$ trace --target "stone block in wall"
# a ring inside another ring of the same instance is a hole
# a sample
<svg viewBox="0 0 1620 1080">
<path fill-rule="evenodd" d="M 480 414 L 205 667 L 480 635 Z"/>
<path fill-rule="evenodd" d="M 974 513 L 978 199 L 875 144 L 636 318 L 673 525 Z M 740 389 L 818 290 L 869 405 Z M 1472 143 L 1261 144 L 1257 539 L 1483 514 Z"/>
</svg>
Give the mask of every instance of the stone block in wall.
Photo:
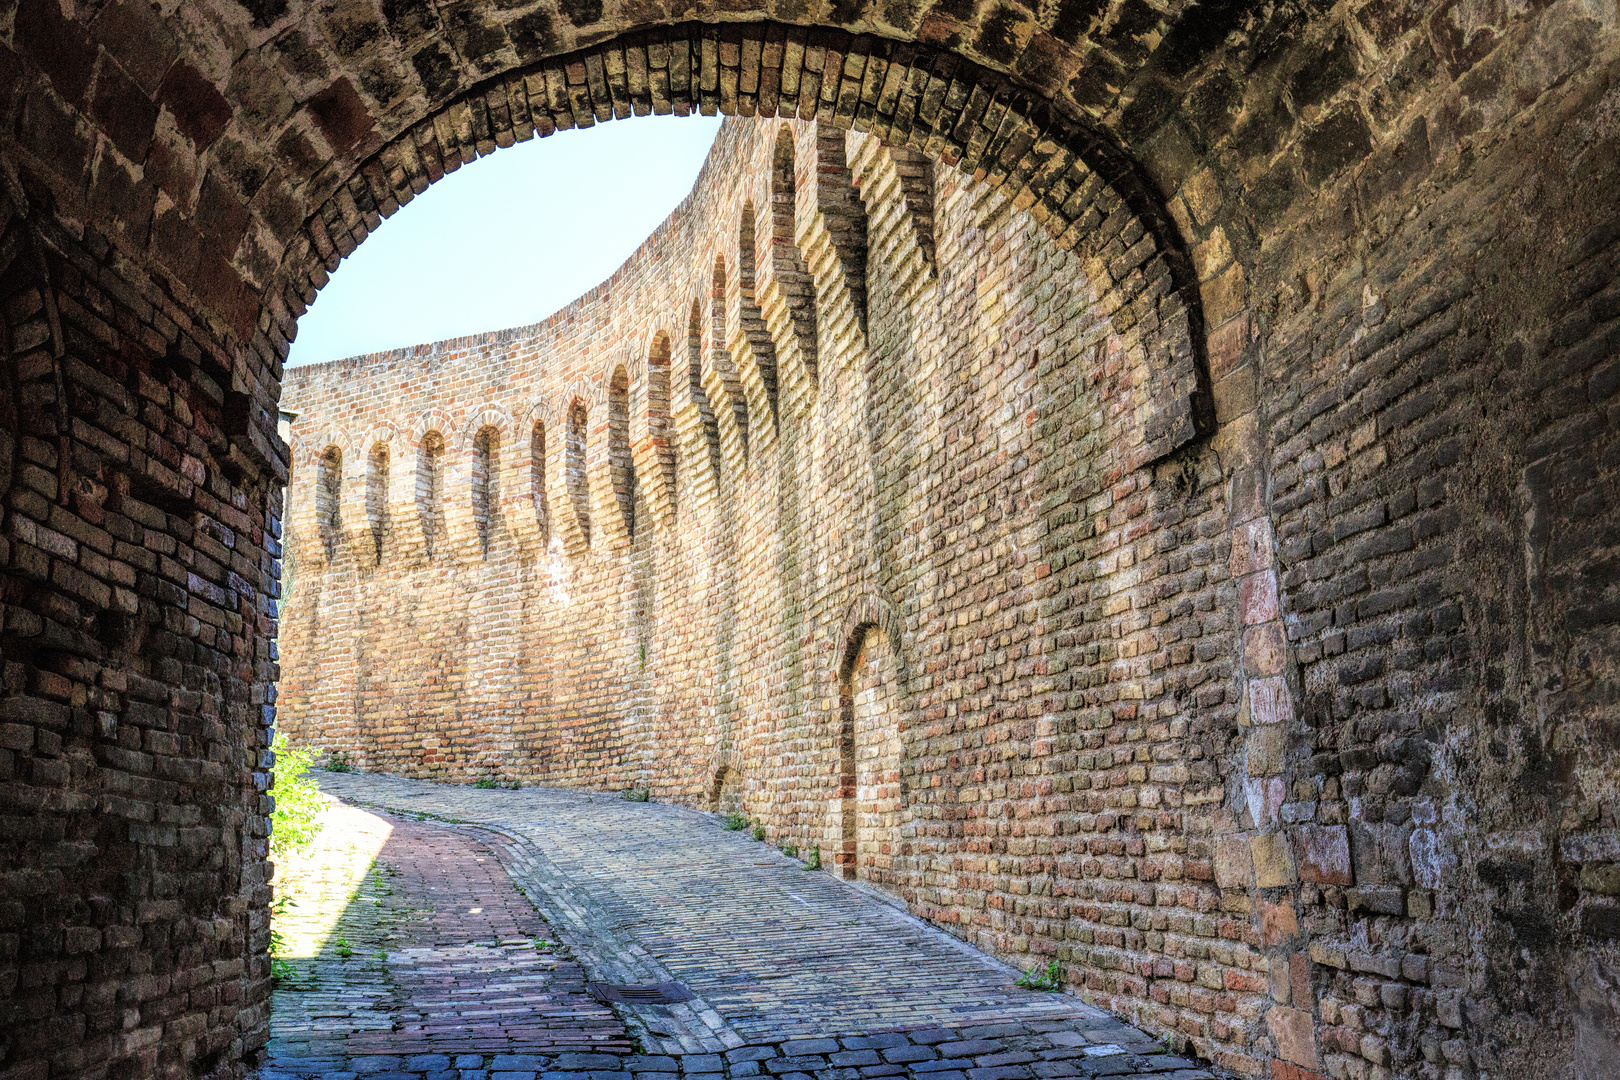
<svg viewBox="0 0 1620 1080">
<path fill-rule="evenodd" d="M 1345 826 L 1303 826 L 1294 831 L 1294 842 L 1301 881 L 1318 884 L 1351 885 L 1353 881 L 1348 831 Z"/>
<path fill-rule="evenodd" d="M 1414 880 L 1407 842 L 1411 832 L 1409 826 L 1352 821 L 1349 826 L 1349 836 L 1357 883 L 1369 885 L 1411 884 Z"/>
<path fill-rule="evenodd" d="M 1288 1062 L 1311 1068 L 1318 1067 L 1318 1057 L 1315 1039 L 1314 1020 L 1310 1012 L 1302 1009 L 1277 1005 L 1271 1008 L 1266 1015 L 1268 1029 L 1276 1045 L 1278 1056 Z"/>
<path fill-rule="evenodd" d="M 1249 842 L 1254 865 L 1256 885 L 1261 888 L 1281 887 L 1293 884 L 1297 879 L 1292 853 L 1286 840 L 1279 832 L 1254 835 Z"/>
<path fill-rule="evenodd" d="M 1217 838 L 1214 845 L 1214 872 L 1217 885 L 1221 888 L 1248 888 L 1251 882 L 1253 865 L 1248 838 L 1244 834 Z"/>
</svg>

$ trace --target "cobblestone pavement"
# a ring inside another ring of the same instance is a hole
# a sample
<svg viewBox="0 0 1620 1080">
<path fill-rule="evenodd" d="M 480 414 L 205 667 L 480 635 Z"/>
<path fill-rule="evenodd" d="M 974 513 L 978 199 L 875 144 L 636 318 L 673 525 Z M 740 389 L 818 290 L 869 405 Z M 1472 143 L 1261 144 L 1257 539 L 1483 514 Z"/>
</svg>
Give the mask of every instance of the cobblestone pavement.
<svg viewBox="0 0 1620 1080">
<path fill-rule="evenodd" d="M 1152 1076 L 1161 1080 L 1208 1080 L 1213 1074 L 1142 1033 L 1067 995 L 1023 990 L 1012 984 L 1020 973 L 915 918 L 877 893 L 846 884 L 720 825 L 716 817 L 687 809 L 559 789 L 485 790 L 358 774 L 320 774 L 322 788 L 343 800 L 349 830 L 393 826 L 369 878 L 379 896 L 362 887 L 337 927 L 353 948 L 366 918 L 376 921 L 372 937 L 419 940 L 424 923 L 434 925 L 435 974 L 412 985 L 402 978 L 390 949 L 391 1000 L 369 992 L 363 978 L 353 978 L 355 1008 L 341 1019 L 353 1029 L 342 1041 L 327 1037 L 333 1018 L 285 1002 L 302 992 L 278 990 L 272 1025 L 272 1058 L 261 1080 L 377 1075 L 374 1080 L 708 1080 L 755 1076 L 780 1080 L 1038 1080 L 1092 1076 Z M 434 1013 L 414 997 L 430 986 L 446 1001 L 463 1001 L 445 980 L 477 981 L 478 971 L 510 968 L 490 983 L 510 988 L 505 1013 L 457 1035 L 453 1024 L 431 1027 Z M 688 1002 L 615 1004 L 622 1028 L 584 993 L 583 979 L 639 986 L 676 983 L 694 995 Z M 551 1010 L 545 1024 L 524 1032 L 517 1023 L 532 987 L 514 985 L 532 973 Z M 313 984 L 337 961 L 329 944 L 307 962 Z M 595 1043 L 588 1051 L 561 1046 L 568 1037 Z M 538 905 L 546 920 L 523 904 L 510 883 Z M 491 877 L 497 855 L 511 879 Z M 447 954 L 476 940 L 485 951 Z M 425 902 L 436 915 L 412 918 Z M 561 944 L 535 950 L 534 938 Z"/>
<path fill-rule="evenodd" d="M 495 854 L 481 838 L 467 832 L 367 812 L 339 804 L 327 812 L 327 823 L 312 850 L 282 870 L 282 894 L 292 901 L 276 918 L 281 972 L 272 1004 L 272 1053 L 284 1059 L 384 1053 L 424 1054 L 449 1046 L 466 1053 L 602 1050 L 625 1053 L 632 1047 L 621 1021 L 587 994 L 585 972 L 555 941 L 554 931 L 511 883 Z"/>
</svg>

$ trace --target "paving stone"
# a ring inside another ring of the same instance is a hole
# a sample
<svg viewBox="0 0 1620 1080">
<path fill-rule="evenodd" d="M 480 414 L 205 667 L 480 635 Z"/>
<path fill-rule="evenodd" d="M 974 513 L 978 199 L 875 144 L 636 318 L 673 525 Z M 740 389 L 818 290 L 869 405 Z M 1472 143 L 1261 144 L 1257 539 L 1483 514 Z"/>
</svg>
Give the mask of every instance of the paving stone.
<svg viewBox="0 0 1620 1080">
<path fill-rule="evenodd" d="M 675 1058 L 665 1055 L 632 1055 L 623 1059 L 622 1064 L 624 1068 L 634 1072 L 679 1072 L 679 1065 Z"/>
<path fill-rule="evenodd" d="M 1060 1061 L 1040 1061 L 1031 1065 L 1031 1071 L 1038 1077 L 1046 1078 L 1065 1077 L 1077 1075 L 1082 1071 L 1080 1067 L 1074 1060 L 1062 1060 Z"/>
<path fill-rule="evenodd" d="M 683 1056 L 680 1060 L 682 1073 L 696 1073 L 723 1072 L 725 1067 L 724 1059 L 718 1054 L 694 1054 Z"/>
<path fill-rule="evenodd" d="M 1002 1065 L 1027 1063 L 1036 1060 L 1036 1055 L 1026 1051 L 1010 1051 L 979 1056 L 975 1060 L 976 1065 L 983 1067 L 992 1067 Z"/>
<path fill-rule="evenodd" d="M 680 887 L 711 888 L 712 903 L 786 904 L 811 922 L 790 927 L 799 943 L 816 917 L 795 910 L 815 901 L 836 917 L 869 900 L 830 879 L 791 879 L 793 897 L 770 899 L 780 879 L 750 880 L 757 847 L 744 846 L 733 863 L 694 851 L 649 876 L 639 863 L 603 863 L 603 848 L 642 859 L 681 849 L 680 819 L 661 832 L 639 817 L 614 825 L 623 808 L 606 802 L 600 809 L 570 793 L 561 811 L 548 795 L 542 816 L 512 820 L 519 801 L 502 803 L 497 845 L 481 834 L 346 807 L 351 836 L 385 835 L 384 880 L 346 878 L 334 864 L 327 889 L 305 915 L 319 918 L 321 903 L 332 903 L 356 959 L 316 957 L 306 969 L 327 994 L 277 994 L 276 1013 L 292 1030 L 274 1030 L 272 1057 L 261 1080 L 332 1080 L 351 1061 L 365 1080 L 713 1080 L 873 1080 L 910 1074 L 920 1080 L 1029 1080 L 1026 1064 L 1040 1058 L 1040 1080 L 1076 1075 L 1075 1059 L 1099 1051 L 1082 1032 L 1112 1035 L 1115 1047 L 1160 1045 L 1061 994 L 997 998 L 1018 1020 L 830 1033 L 784 1014 L 759 1027 L 779 988 L 769 980 L 706 998 L 668 1005 L 624 1005 L 621 1012 L 646 1027 L 645 1043 L 665 1053 L 633 1053 L 625 1027 L 584 993 L 585 972 L 610 983 L 678 982 L 704 989 L 708 977 L 734 976 L 740 959 L 766 939 L 707 944 L 690 940 L 683 926 L 666 927 L 582 883 L 668 876 L 697 863 L 706 875 Z M 490 973 L 513 961 L 514 950 L 535 962 L 539 991 L 516 983 L 513 1008 L 493 1022 L 435 1034 L 434 1047 L 411 1046 L 429 1031 L 376 1032 L 454 995 L 494 988 Z M 933 1010 L 960 1015 L 959 983 L 979 977 L 980 994 L 1006 994 L 1008 975 L 969 966 L 896 990 L 886 977 L 877 984 L 914 1019 Z M 399 800 L 402 789 L 428 795 L 416 807 L 468 819 L 485 794 L 367 777 L 366 790 Z M 817 960 L 811 967 L 826 1000 L 843 1009 L 845 992 L 864 975 Z M 581 1022 L 556 1007 L 539 1026 L 522 1027 L 519 1017 L 533 993 L 570 996 Z M 534 947 L 563 937 L 516 892 L 512 877 L 488 873 L 503 865 L 574 932 L 566 946 Z M 410 1053 L 313 1054 L 323 1037 L 340 1049 L 368 1040 L 392 1040 Z M 419 974 L 443 981 L 420 1002 L 399 999 Z M 578 845 L 546 848 L 508 838 L 542 833 L 554 844 L 578 831 Z M 390 913 L 408 908 L 428 914 L 405 923 Z M 618 924 L 637 926 L 634 938 L 603 931 Z M 1113 1073 L 1115 1057 L 1085 1058 L 1085 1066 L 1103 1065 Z M 933 931 L 907 922 L 901 932 L 923 936 Z M 385 943 L 387 962 L 371 957 L 372 945 Z M 848 1013 L 814 1013 L 820 1026 Z M 663 967 L 654 955 L 679 959 L 679 969 Z M 952 956 L 972 958 L 953 942 Z M 1159 1056 L 1165 1068 L 1182 1060 Z"/>
<path fill-rule="evenodd" d="M 807 1071 L 823 1068 L 829 1063 L 823 1055 L 797 1055 L 788 1057 L 774 1059 L 764 1062 L 765 1069 L 773 1074 L 779 1075 L 801 1071 Z M 837 1044 L 833 1043 L 835 1050 Z"/>
<path fill-rule="evenodd" d="M 852 1050 L 869 1049 L 879 1049 L 902 1046 L 914 1041 L 923 1041 L 902 1033 L 892 1032 L 857 1036 L 845 1036 L 839 1040 L 845 1048 Z"/>
<path fill-rule="evenodd" d="M 405 1069 L 409 1071 L 426 1072 L 437 1072 L 449 1069 L 451 1065 L 451 1060 L 447 1055 L 417 1055 L 408 1058 L 405 1063 Z"/>
<path fill-rule="evenodd" d="M 939 1043 L 936 1048 L 940 1054 L 948 1056 L 975 1056 L 998 1052 L 1005 1048 L 1001 1041 L 981 1038 Z"/>
<path fill-rule="evenodd" d="M 351 1067 L 353 1071 L 361 1075 L 366 1075 L 398 1070 L 403 1062 L 399 1057 L 384 1055 L 373 1055 L 353 1059 Z"/>
<path fill-rule="evenodd" d="M 912 1042 L 926 1045 L 939 1043 L 954 1040 L 960 1038 L 960 1033 L 952 1029 L 940 1028 L 932 1028 L 909 1033 L 909 1038 Z"/>
<path fill-rule="evenodd" d="M 557 1056 L 553 1067 L 562 1071 L 601 1070 L 620 1070 L 623 1066 L 623 1059 L 610 1054 L 578 1053 L 565 1053 Z"/>
<path fill-rule="evenodd" d="M 967 1071 L 970 1080 L 1024 1080 L 1031 1075 L 1030 1070 L 1025 1065 L 1005 1065 L 1001 1066 L 975 1068 Z"/>
<path fill-rule="evenodd" d="M 785 1056 L 810 1055 L 819 1055 L 831 1053 L 841 1048 L 837 1039 L 824 1038 L 820 1039 L 792 1040 L 780 1044 L 781 1053 Z"/>
<path fill-rule="evenodd" d="M 828 1060 L 833 1065 L 842 1067 L 871 1065 L 879 1063 L 881 1059 L 875 1050 L 867 1049 L 846 1051 L 830 1054 Z"/>
<path fill-rule="evenodd" d="M 956 1069 L 965 1069 L 973 1067 L 976 1063 L 970 1058 L 956 1058 L 952 1057 L 928 1061 L 916 1061 L 911 1067 L 913 1072 L 920 1074 Z"/>
</svg>

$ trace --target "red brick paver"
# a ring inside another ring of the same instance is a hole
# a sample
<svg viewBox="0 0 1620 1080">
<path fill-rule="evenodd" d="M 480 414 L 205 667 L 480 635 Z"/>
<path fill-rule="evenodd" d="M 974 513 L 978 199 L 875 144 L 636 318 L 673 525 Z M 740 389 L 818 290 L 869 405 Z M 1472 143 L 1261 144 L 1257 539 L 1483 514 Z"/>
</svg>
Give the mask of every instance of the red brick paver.
<svg viewBox="0 0 1620 1080">
<path fill-rule="evenodd" d="M 628 1051 L 629 1039 L 610 1010 L 587 996 L 584 971 L 555 941 L 552 929 L 514 885 L 489 847 L 470 832 L 337 805 L 315 849 L 288 867 L 282 889 L 299 905 L 283 920 L 309 955 L 287 960 L 293 975 L 279 980 L 272 1019 L 272 1054 L 536 1053 L 567 1050 Z M 331 879 L 343 880 L 345 861 L 363 860 L 383 834 L 387 834 L 372 866 L 346 871 L 360 885 L 351 891 L 330 888 Z M 334 927 L 320 940 L 337 904 L 342 908 Z"/>
</svg>

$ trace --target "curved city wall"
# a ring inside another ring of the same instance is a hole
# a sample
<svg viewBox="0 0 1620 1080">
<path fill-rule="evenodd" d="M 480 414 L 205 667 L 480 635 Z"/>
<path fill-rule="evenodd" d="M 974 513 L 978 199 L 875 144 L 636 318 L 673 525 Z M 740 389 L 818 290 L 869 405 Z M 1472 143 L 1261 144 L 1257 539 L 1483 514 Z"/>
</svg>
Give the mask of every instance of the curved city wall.
<svg viewBox="0 0 1620 1080">
<path fill-rule="evenodd" d="M 1242 691 L 1238 588 L 1228 563 L 1227 469 L 1210 443 L 1144 463 L 1141 406 L 1154 375 L 1151 326 L 1119 330 L 1079 258 L 985 185 L 874 139 L 800 123 L 727 121 L 692 195 L 609 281 L 537 325 L 288 371 L 285 403 L 293 419 L 287 543 L 293 584 L 281 615 L 280 730 L 356 767 L 445 780 L 647 789 L 656 797 L 747 815 L 777 844 L 820 850 L 826 866 L 899 892 L 920 912 L 1003 954 L 1096 955 L 1094 990 L 1118 1009 L 1160 1011 L 1123 962 L 1128 950 L 1180 951 L 1221 908 L 1210 856 Z M 1211 964 L 1229 1014 L 1261 990 L 1254 942 L 1238 933 Z M 1133 929 L 1124 918 L 1141 893 L 1168 927 Z"/>
</svg>

